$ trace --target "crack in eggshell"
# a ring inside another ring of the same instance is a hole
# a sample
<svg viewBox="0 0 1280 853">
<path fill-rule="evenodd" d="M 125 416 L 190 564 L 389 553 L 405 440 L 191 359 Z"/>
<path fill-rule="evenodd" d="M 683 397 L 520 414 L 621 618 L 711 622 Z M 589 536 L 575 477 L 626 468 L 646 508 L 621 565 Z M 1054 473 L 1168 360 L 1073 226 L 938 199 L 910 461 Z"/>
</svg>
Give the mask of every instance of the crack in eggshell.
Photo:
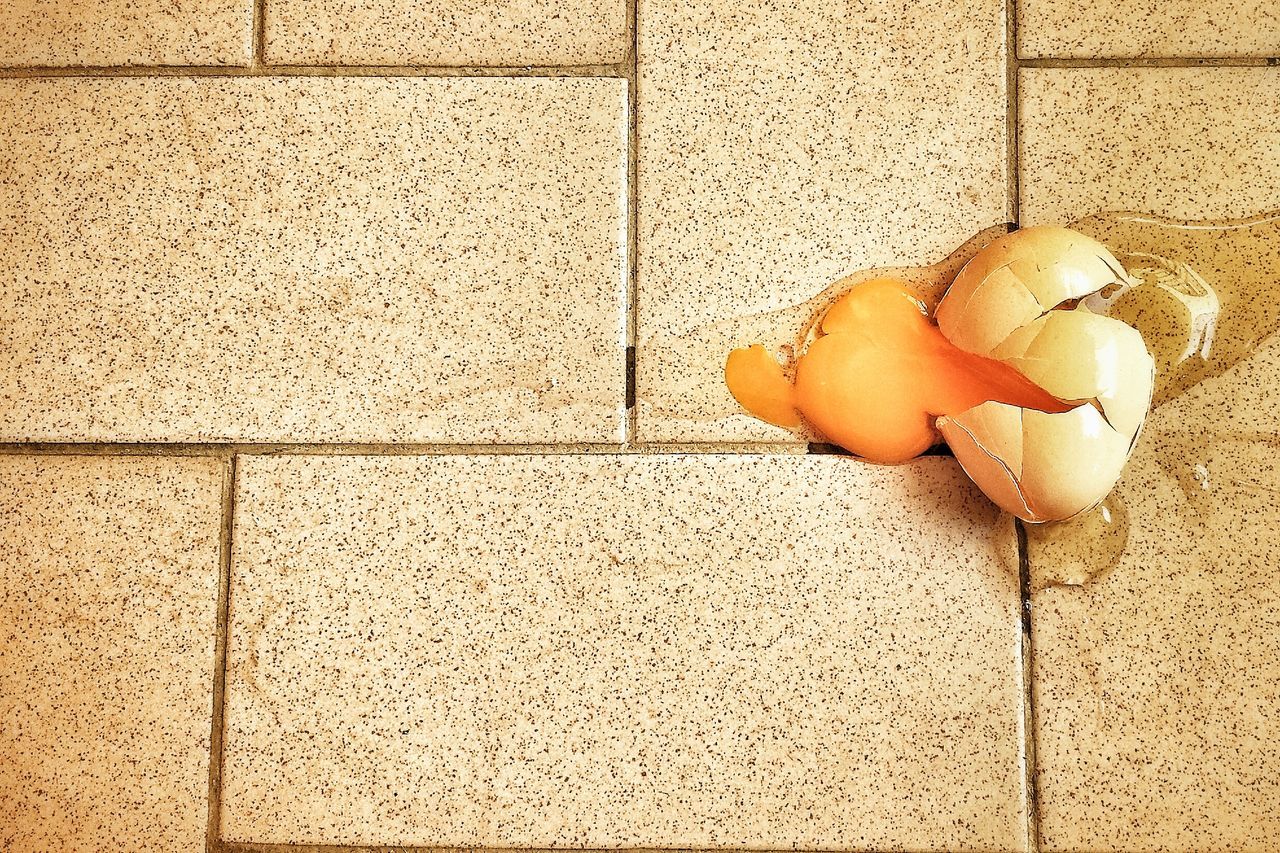
<svg viewBox="0 0 1280 853">
<path fill-rule="evenodd" d="M 1025 518 L 1033 514 L 1019 483 L 1022 470 L 1022 423 L 1023 409 L 1000 402 L 989 401 L 967 411 L 963 420 L 945 416 L 936 419 L 936 425 L 965 470 L 970 472 L 963 459 L 972 459 L 972 453 L 985 455 L 997 466 L 994 470 L 1003 476 L 989 477 L 981 485 L 984 492 L 995 503 L 1007 512 Z M 962 453 L 957 447 L 967 443 L 969 452 Z"/>
<path fill-rule="evenodd" d="M 1118 285 L 1123 288 L 1132 282 L 1121 264 L 1099 242 L 1063 227 L 1043 226 L 1015 232 L 994 242 L 962 269 L 936 311 L 939 328 L 958 347 L 1008 364 L 1054 396 L 1079 405 L 1061 414 L 988 403 L 938 421 L 937 425 L 968 474 L 998 505 L 1029 522 L 1069 519 L 1096 506 L 1110 492 L 1135 444 L 1151 402 L 1155 365 L 1140 334 L 1128 324 L 1089 311 L 1086 299 Z M 1017 421 L 997 407 L 1018 411 Z"/>
</svg>

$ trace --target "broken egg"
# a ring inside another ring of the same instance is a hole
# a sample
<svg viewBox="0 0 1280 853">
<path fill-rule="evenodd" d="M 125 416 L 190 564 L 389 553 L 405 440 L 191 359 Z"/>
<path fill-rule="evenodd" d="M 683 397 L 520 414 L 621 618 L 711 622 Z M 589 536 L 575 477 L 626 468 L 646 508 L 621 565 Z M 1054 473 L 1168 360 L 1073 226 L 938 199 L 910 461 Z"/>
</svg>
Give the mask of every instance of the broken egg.
<svg viewBox="0 0 1280 853">
<path fill-rule="evenodd" d="M 752 414 L 779 426 L 795 427 L 802 417 L 833 442 L 872 462 L 891 464 L 911 460 L 941 440 L 934 421 L 941 415 L 959 414 L 987 400 L 997 399 L 1013 405 L 1065 411 L 1067 407 L 1015 370 L 992 359 L 957 349 L 929 319 L 927 308 L 907 284 L 891 278 L 863 282 L 832 305 L 817 326 L 807 350 L 797 363 L 793 386 L 761 345 L 731 352 L 724 373 L 731 392 Z"/>
<path fill-rule="evenodd" d="M 902 282 L 885 278 L 861 283 L 832 305 L 818 323 L 790 381 L 777 361 L 760 345 L 732 351 L 725 365 L 725 380 L 734 398 L 754 416 L 791 429 L 806 421 L 830 440 L 873 463 L 905 462 L 944 438 L 970 477 L 1002 508 L 1031 522 L 1067 519 L 1096 505 L 1109 493 L 1135 444 L 1151 400 L 1155 366 L 1139 333 L 1125 323 L 1089 311 L 1088 298 L 1106 296 L 1129 283 L 1122 265 L 1098 242 L 1065 228 L 1038 227 L 1015 232 L 991 243 L 962 268 L 939 304 L 934 325 L 923 302 Z"/>
<path fill-rule="evenodd" d="M 1059 413 L 990 400 L 960 414 L 940 418 L 937 426 L 968 475 L 1002 508 L 1030 522 L 1068 519 L 1097 505 L 1112 490 L 1138 438 L 1150 404 L 1154 385 L 1154 362 L 1139 332 L 1120 320 L 1090 312 L 1087 298 L 1126 286 L 1128 278 L 1119 261 L 1099 242 L 1063 227 L 1040 226 L 1014 232 L 993 242 L 962 269 L 940 303 L 935 316 L 942 334 L 965 351 L 990 357 L 1011 367 L 1056 398 L 1076 405 Z"/>
</svg>

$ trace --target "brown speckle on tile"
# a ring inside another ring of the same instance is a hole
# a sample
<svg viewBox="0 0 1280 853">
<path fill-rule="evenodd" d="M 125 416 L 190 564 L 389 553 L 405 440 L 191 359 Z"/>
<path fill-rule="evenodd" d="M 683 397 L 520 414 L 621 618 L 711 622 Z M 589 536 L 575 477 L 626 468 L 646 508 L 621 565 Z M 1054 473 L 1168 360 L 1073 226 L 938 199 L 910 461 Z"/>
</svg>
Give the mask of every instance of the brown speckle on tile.
<svg viewBox="0 0 1280 853">
<path fill-rule="evenodd" d="M 1271 0 L 1110 0 L 1104 3 L 1083 3 L 1072 0 L 1018 0 L 1018 52 L 1023 58 L 1050 57 L 1070 58 L 1195 57 L 1268 57 L 1280 54 L 1280 8 Z"/>
<path fill-rule="evenodd" d="M 10 79 L 0 81 L 0 227 L 0 436 L 9 441 L 196 441 L 527 442 L 621 441 L 624 417 L 626 82 L 612 79 L 163 77 L 119 79 Z"/>
<path fill-rule="evenodd" d="M 7 851 L 189 851 L 203 848 L 206 829 L 223 464 L 213 459 L 184 459 L 0 456 L 0 739 L 0 849 Z"/>
<path fill-rule="evenodd" d="M 1272 850 L 1280 843 L 1280 661 L 1280 503 L 1280 448 L 1280 339 L 1273 338 L 1255 356 L 1154 411 L 1117 491 L 1130 516 L 1129 543 L 1115 568 L 1084 588 L 1054 587 L 1033 595 L 1034 675 L 1041 832 L 1044 850 Z"/>
<path fill-rule="evenodd" d="M 519 3 L 491 0 L 271 0 L 266 9 L 266 53 L 268 62 L 303 64 L 472 66 L 583 65 L 621 63 L 629 46 L 628 6 L 625 0 L 525 0 Z"/>
<path fill-rule="evenodd" d="M 253 0 L 95 0 L 91 3 L 74 0 L 9 0 L 0 16 L 0 66 L 247 65 L 251 57 Z"/>
<path fill-rule="evenodd" d="M 854 6 L 816 1 L 782 4 L 754 0 L 692 4 L 664 0 L 639 0 L 639 89 L 638 435 L 648 441 L 782 441 L 789 434 L 740 414 L 702 419 L 703 400 L 688 398 L 685 377 L 669 375 L 646 355 L 646 341 L 662 335 L 678 335 L 717 321 L 799 304 L 845 275 L 866 267 L 934 264 L 975 233 L 1007 219 L 1005 6 L 995 0 L 908 5 L 886 0 Z"/>
<path fill-rule="evenodd" d="M 1123 210 L 1189 219 L 1220 219 L 1252 215 L 1280 207 L 1280 68 L 1038 68 L 1020 72 L 1020 201 L 1022 225 L 1063 224 L 1100 210 Z"/>
<path fill-rule="evenodd" d="M 1270 327 L 1249 357 L 1154 409 L 1115 493 L 1128 515 L 1128 541 L 1107 573 L 1081 587 L 1055 586 L 1032 594 L 1033 674 L 1041 847 L 1046 851 L 1273 850 L 1280 844 L 1280 641 L 1276 613 L 1280 611 L 1280 467 L 1280 341 Z M 1265 68 L 1034 69 L 1023 72 L 1023 223 L 1057 221 L 1102 209 L 1127 209 L 1199 220 L 1240 216 L 1280 207 L 1280 74 Z M 1227 302 L 1216 341 L 1230 347 L 1250 330 L 1230 326 L 1242 316 Z M 1201 270 L 1212 281 L 1231 274 L 1230 258 L 1207 253 L 1216 265 Z M 1239 269 L 1266 270 L 1267 255 L 1236 258 Z M 1035 565 L 1036 550 L 1030 552 L 1032 577 L 1054 567 Z"/>
<path fill-rule="evenodd" d="M 947 458 L 887 470 L 832 456 L 611 456 L 251 457 L 241 460 L 231 597 L 222 818 L 228 840 L 519 847 L 702 847 L 836 849 L 1022 849 L 1025 819 L 1021 752 L 1020 621 L 1010 528 Z"/>
</svg>

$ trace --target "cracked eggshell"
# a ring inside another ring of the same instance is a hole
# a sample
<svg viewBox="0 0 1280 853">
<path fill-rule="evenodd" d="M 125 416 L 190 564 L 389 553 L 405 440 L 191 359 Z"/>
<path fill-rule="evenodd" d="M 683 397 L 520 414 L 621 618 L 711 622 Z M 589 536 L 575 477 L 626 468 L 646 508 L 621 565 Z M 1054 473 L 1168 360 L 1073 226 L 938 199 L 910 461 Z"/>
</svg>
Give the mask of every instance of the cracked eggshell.
<svg viewBox="0 0 1280 853">
<path fill-rule="evenodd" d="M 1011 366 L 1060 400 L 1095 403 L 1108 423 L 1118 432 L 1135 436 L 1144 420 L 1150 404 L 1154 375 L 1154 363 L 1140 332 L 1119 320 L 1094 314 L 1084 309 L 1052 311 L 1016 331 L 992 351 L 991 356 Z"/>
<path fill-rule="evenodd" d="M 1037 226 L 1010 233 L 985 247 L 957 275 L 938 307 L 935 317 L 941 332 L 955 345 L 970 352 L 987 355 L 1016 330 L 1063 303 L 1089 296 L 1113 285 L 1125 285 L 1129 280 L 1122 265 L 1102 243 L 1077 232 L 1058 226 Z"/>
<path fill-rule="evenodd" d="M 1063 520 L 1094 507 L 1112 490 L 1137 439 L 1151 402 L 1155 365 L 1140 334 L 1124 322 L 1092 313 L 1075 302 L 1129 280 L 1122 266 L 1101 243 L 1062 227 L 1038 227 L 1015 232 L 986 248 L 962 271 L 939 305 L 937 316 L 941 330 L 958 347 L 1005 362 L 1061 400 L 1080 403 L 1065 413 L 1049 413 L 990 401 L 954 416 L 938 418 L 937 426 L 968 474 L 996 504 L 1029 522 Z"/>
</svg>

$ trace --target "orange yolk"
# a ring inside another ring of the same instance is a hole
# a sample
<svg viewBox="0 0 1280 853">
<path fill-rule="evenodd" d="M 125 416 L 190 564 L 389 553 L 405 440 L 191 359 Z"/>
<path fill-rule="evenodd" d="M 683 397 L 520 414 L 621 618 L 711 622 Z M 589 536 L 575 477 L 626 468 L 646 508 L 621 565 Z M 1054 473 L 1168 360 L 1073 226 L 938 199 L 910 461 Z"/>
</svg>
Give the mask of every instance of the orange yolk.
<svg viewBox="0 0 1280 853">
<path fill-rule="evenodd" d="M 958 414 L 984 402 L 995 401 L 1050 412 L 1063 412 L 1072 408 L 1003 363 L 966 352 L 952 345 L 930 320 L 925 305 L 906 284 L 886 278 L 861 284 L 833 305 L 823 319 L 818 335 L 797 363 L 794 387 L 786 379 L 780 366 L 760 344 L 731 352 L 724 373 L 730 392 L 752 415 L 783 427 L 796 428 L 803 417 L 831 441 L 868 460 L 883 463 L 903 462 L 917 456 L 940 440 L 934 426 L 937 416 Z"/>
</svg>

